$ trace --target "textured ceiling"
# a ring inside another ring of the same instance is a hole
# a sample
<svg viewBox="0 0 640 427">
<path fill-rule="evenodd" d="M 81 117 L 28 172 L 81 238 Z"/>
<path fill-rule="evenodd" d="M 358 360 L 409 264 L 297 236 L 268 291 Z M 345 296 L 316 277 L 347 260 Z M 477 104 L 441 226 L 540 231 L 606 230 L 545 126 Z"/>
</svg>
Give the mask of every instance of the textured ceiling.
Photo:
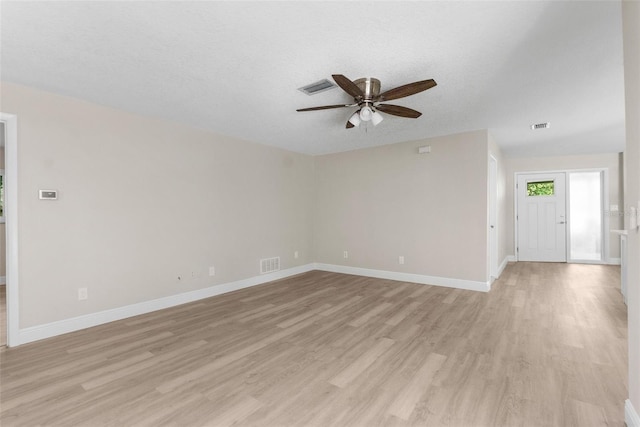
<svg viewBox="0 0 640 427">
<path fill-rule="evenodd" d="M 507 155 L 548 155 L 622 151 L 624 146 L 624 100 L 620 3 L 615 1 L 597 2 L 454 2 L 93 2 L 1 2 L 1 79 L 146 115 L 178 121 L 243 139 L 309 154 L 329 153 L 487 128 Z M 296 108 L 351 102 L 350 97 L 337 88 L 309 97 L 296 89 L 333 74 L 343 74 L 350 78 L 375 77 L 382 81 L 382 90 L 431 77 L 439 84 L 433 89 L 392 103 L 420 110 L 424 115 L 416 120 L 387 116 L 378 127 L 344 129 L 352 108 L 297 113 Z M 551 121 L 551 129 L 531 131 L 530 124 Z"/>
</svg>

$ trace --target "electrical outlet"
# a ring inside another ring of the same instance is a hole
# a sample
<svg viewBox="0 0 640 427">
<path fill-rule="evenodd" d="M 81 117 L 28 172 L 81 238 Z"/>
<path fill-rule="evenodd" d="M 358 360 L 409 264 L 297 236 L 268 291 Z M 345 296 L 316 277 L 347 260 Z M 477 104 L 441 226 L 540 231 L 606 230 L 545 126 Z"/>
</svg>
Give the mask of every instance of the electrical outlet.
<svg viewBox="0 0 640 427">
<path fill-rule="evenodd" d="M 215 268 L 214 266 L 210 266 L 209 269 L 209 276 L 215 276 Z"/>
<path fill-rule="evenodd" d="M 86 288 L 78 288 L 78 300 L 87 300 L 88 298 L 88 289 Z"/>
<path fill-rule="evenodd" d="M 404 256 L 399 256 L 398 260 L 399 264 L 403 265 L 405 263 L 405 259 Z"/>
<path fill-rule="evenodd" d="M 343 258 L 347 259 L 349 255 L 348 252 L 349 251 L 344 251 L 343 254 Z"/>
<path fill-rule="evenodd" d="M 298 259 L 299 255 L 298 251 L 295 251 L 294 254 L 294 259 Z"/>
</svg>

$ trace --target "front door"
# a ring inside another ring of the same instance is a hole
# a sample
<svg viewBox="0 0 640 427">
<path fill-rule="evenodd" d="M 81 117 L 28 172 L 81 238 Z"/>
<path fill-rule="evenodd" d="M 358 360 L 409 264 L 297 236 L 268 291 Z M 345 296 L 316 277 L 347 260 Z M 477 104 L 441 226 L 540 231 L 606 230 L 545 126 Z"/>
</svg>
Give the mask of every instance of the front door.
<svg viewBox="0 0 640 427">
<path fill-rule="evenodd" d="M 566 193 L 565 173 L 539 173 L 537 174 L 519 174 L 517 182 L 518 205 L 517 214 L 518 236 L 518 261 L 566 262 Z"/>
</svg>

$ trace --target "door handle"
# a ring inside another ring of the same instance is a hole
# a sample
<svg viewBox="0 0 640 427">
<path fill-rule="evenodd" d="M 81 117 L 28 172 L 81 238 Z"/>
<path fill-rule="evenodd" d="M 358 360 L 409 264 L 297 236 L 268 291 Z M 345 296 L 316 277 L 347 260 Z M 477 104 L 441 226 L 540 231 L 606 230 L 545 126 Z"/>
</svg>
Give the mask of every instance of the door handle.
<svg viewBox="0 0 640 427">
<path fill-rule="evenodd" d="M 565 221 L 561 221 L 559 222 L 557 223 L 559 224 L 565 224 Z"/>
<path fill-rule="evenodd" d="M 493 229 L 495 228 L 494 225 L 490 225 L 490 228 Z"/>
</svg>

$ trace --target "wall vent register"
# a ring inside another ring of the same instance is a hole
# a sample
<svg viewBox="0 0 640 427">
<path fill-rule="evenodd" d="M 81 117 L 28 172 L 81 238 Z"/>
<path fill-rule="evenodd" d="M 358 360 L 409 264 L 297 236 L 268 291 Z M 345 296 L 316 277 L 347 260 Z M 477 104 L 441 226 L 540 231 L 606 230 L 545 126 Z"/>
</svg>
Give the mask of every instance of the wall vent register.
<svg viewBox="0 0 640 427">
<path fill-rule="evenodd" d="M 272 257 L 274 258 L 261 259 L 260 262 L 260 274 L 264 274 L 272 272 L 279 271 L 280 269 L 280 257 Z"/>
<path fill-rule="evenodd" d="M 545 129 L 549 128 L 550 126 L 550 122 L 544 122 L 546 123 L 542 123 L 532 124 L 531 127 L 532 130 Z"/>
<path fill-rule="evenodd" d="M 317 82 L 307 85 L 303 87 L 299 88 L 299 90 L 308 95 L 312 95 L 332 89 L 338 86 L 327 79 L 324 79 Z"/>
<path fill-rule="evenodd" d="M 39 190 L 39 199 L 42 200 L 57 200 L 57 190 Z"/>
</svg>

